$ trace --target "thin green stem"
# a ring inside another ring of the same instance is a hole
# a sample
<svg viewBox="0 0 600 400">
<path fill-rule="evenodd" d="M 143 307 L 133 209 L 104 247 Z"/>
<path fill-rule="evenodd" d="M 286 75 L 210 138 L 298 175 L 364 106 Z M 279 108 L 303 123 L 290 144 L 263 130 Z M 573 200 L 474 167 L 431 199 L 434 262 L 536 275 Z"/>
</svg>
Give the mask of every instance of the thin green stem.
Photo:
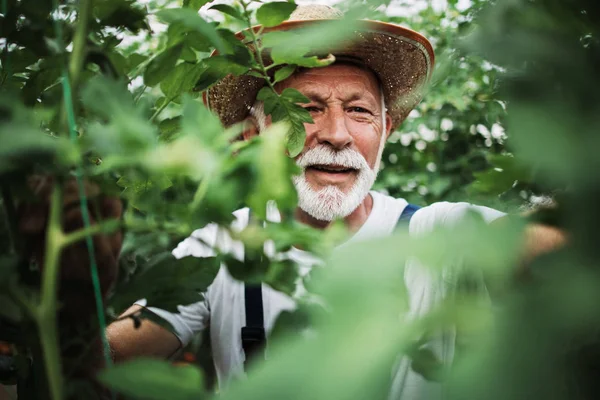
<svg viewBox="0 0 600 400">
<path fill-rule="evenodd" d="M 78 19 L 73 41 L 73 48 L 69 65 L 69 73 L 71 80 L 72 91 L 75 91 L 78 85 L 85 58 L 85 48 L 88 30 L 88 24 L 90 19 L 92 7 L 92 0 L 80 0 L 78 10 Z"/>
<path fill-rule="evenodd" d="M 256 55 L 254 55 L 254 52 L 250 52 L 260 67 L 260 72 L 262 73 L 265 80 L 268 86 L 277 94 L 274 86 L 268 74 L 268 70 L 263 61 L 262 56 L 262 51 L 263 49 L 258 39 L 258 35 L 253 29 L 251 20 L 250 16 L 250 12 L 248 9 L 248 3 L 241 1 L 241 3 L 248 28 L 249 33 L 256 49 Z M 262 27 L 259 32 L 260 34 L 262 31 Z"/>
<path fill-rule="evenodd" d="M 202 202 L 208 190 L 210 184 L 210 180 L 209 178 L 205 176 L 198 187 L 196 193 L 195 193 L 192 201 L 191 208 L 193 210 L 197 210 L 200 205 Z"/>
<path fill-rule="evenodd" d="M 46 235 L 46 245 L 42 281 L 41 302 L 39 306 L 36 319 L 41 335 L 41 343 L 49 388 L 52 400 L 63 400 L 63 383 L 60 353 L 60 344 L 58 339 L 57 314 L 57 300 L 58 278 L 60 266 L 59 260 L 64 237 L 61 226 L 62 187 L 55 185 L 51 197 L 50 210 Z"/>
<path fill-rule="evenodd" d="M 75 243 L 85 239 L 89 236 L 93 236 L 99 233 L 108 233 L 113 232 L 119 228 L 122 224 L 121 220 L 114 219 L 110 219 L 112 220 L 107 220 L 100 223 L 89 226 L 90 227 L 83 228 L 65 235 L 62 242 L 63 246 L 67 247 Z"/>
<path fill-rule="evenodd" d="M 150 120 L 152 123 L 158 116 L 173 100 L 174 99 L 165 99 L 165 101 L 155 112 L 151 117 Z"/>
<path fill-rule="evenodd" d="M 144 93 L 147 88 L 146 84 L 145 86 L 144 84 L 140 91 L 138 95 L 134 98 L 134 103 L 136 103 L 137 104 L 141 97 Z"/>
</svg>

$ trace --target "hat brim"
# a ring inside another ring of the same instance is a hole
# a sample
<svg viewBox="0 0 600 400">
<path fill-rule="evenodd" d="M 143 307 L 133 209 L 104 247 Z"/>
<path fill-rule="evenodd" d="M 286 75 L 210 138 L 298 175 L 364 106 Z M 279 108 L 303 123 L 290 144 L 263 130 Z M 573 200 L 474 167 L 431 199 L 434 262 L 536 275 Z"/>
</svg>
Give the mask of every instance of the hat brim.
<svg viewBox="0 0 600 400">
<path fill-rule="evenodd" d="M 397 129 L 411 111 L 422 99 L 424 88 L 431 76 L 435 58 L 432 46 L 427 39 L 415 31 L 397 25 L 376 21 L 360 20 L 357 28 L 349 38 L 326 51 L 342 59 L 346 58 L 357 59 L 376 74 L 381 83 L 387 108 L 392 120 L 392 128 Z M 203 93 L 203 99 L 208 108 L 218 115 L 224 125 L 229 126 L 242 121 L 247 117 L 259 91 L 265 84 L 263 79 L 247 75 L 236 76 L 229 75 Z M 262 32 L 288 31 L 306 28 L 313 24 L 336 20 L 320 20 L 287 21 L 272 28 L 264 28 Z M 244 36 L 244 30 L 236 35 L 241 40 Z M 254 26 L 253 30 L 258 31 L 261 26 Z"/>
</svg>

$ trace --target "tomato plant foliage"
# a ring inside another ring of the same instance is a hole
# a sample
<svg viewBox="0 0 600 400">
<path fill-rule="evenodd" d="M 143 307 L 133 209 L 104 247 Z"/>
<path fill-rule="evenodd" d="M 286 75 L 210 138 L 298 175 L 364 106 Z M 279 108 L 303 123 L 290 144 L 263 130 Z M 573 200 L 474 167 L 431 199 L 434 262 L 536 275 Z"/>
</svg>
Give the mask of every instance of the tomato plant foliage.
<svg viewBox="0 0 600 400">
<path fill-rule="evenodd" d="M 119 279 L 105 307 L 109 322 L 136 300 L 144 298 L 153 306 L 175 311 L 177 305 L 198 302 L 224 262 L 237 280 L 264 282 L 291 295 L 299 279 L 327 304 L 326 311 L 307 296 L 277 323 L 267 362 L 257 363 L 245 379 L 220 394 L 226 398 L 366 399 L 387 396 L 389 374 L 400 354 L 407 356 L 414 370 L 428 380 L 445 382 L 450 398 L 522 398 L 524 393 L 557 398 L 588 398 L 594 366 L 598 365 L 598 301 L 598 249 L 595 242 L 600 186 L 596 175 L 598 139 L 598 19 L 600 12 L 595 2 L 550 0 L 490 2 L 474 1 L 466 8 L 451 0 L 442 11 L 430 5 L 399 18 L 405 1 L 339 3 L 349 17 L 293 32 L 253 30 L 252 25 L 275 26 L 290 17 L 296 3 L 240 1 L 216 5 L 204 0 L 160 1 L 108 0 L 53 1 L 6 0 L 2 3 L 0 33 L 0 183 L 2 191 L 0 240 L 0 340 L 13 340 L 19 354 L 34 362 L 38 385 L 19 398 L 82 398 L 90 393 L 73 375 L 87 359 L 66 360 L 69 346 L 85 345 L 90 336 L 73 329 L 76 319 L 55 321 L 60 312 L 57 256 L 66 246 L 95 233 L 127 232 L 119 262 Z M 523 287 L 511 285 L 523 224 L 520 220 L 493 231 L 474 215 L 451 230 L 439 230 L 424 238 L 411 238 L 404 232 L 331 255 L 331 249 L 348 234 L 341 225 L 322 232 L 294 222 L 296 196 L 290 177 L 298 172 L 293 158 L 304 149 L 304 124 L 312 121 L 302 93 L 290 88 L 277 92 L 274 87 L 301 67 L 318 68 L 334 63 L 333 55 L 315 56 L 357 30 L 362 16 L 410 26 L 433 40 L 439 62 L 426 98 L 392 136 L 386 148 L 377 188 L 423 205 L 442 200 L 468 200 L 507 209 L 542 194 L 557 194 L 558 206 L 537 216 L 569 231 L 570 247 L 534 263 L 530 273 L 544 282 Z M 27 179 L 37 174 L 56 178 L 55 207 L 66 182 L 75 175 L 97 183 L 103 194 L 121 197 L 127 206 L 123 217 L 64 234 L 59 218 L 47 217 L 48 236 L 42 265 L 26 257 L 28 244 L 19 233 L 18 209 L 33 197 Z M 107 367 L 99 379 L 103 384 L 130 398 L 187 399 L 213 395 L 202 370 L 148 359 Z M 481 303 L 462 275 L 440 308 L 412 321 L 397 318 L 409 308 L 402 270 L 408 257 L 419 259 L 435 279 L 446 279 L 444 264 L 451 259 L 465 260 L 464 277 L 486 274 L 490 289 L 500 289 L 502 312 Z M 201 93 L 228 75 L 250 74 L 266 81 L 258 96 L 274 124 L 251 141 L 239 141 L 242 125 L 225 126 L 203 105 Z M 206 259 L 172 257 L 169 252 L 196 229 L 215 222 L 246 246 L 244 263 L 223 250 Z M 327 266 L 303 278 L 292 261 L 267 256 L 263 250 L 266 242 L 279 254 L 296 246 L 325 258 Z M 458 344 L 454 368 L 442 364 L 425 343 L 451 325 Z M 234 210 L 249 205 L 254 217 L 242 232 L 230 228 Z M 283 216 L 281 224 L 266 223 L 266 209 L 274 201 Z M 9 329 L 31 332 L 15 340 Z M 143 313 L 136 318 L 157 318 Z"/>
</svg>

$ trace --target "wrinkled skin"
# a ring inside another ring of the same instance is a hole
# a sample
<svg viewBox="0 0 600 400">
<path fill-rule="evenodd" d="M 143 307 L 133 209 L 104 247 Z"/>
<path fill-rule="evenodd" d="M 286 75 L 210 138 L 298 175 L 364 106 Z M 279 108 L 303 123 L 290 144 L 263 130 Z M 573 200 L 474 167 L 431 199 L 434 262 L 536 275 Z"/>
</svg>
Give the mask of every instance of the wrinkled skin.
<svg viewBox="0 0 600 400">
<path fill-rule="evenodd" d="M 280 92 L 287 88 L 296 89 L 312 101 L 301 105 L 310 112 L 314 123 L 304 123 L 307 135 L 304 148 L 298 158 L 308 150 L 318 145 L 326 145 L 335 150 L 350 148 L 359 152 L 365 159 L 370 167 L 374 168 L 378 163 L 379 151 L 382 140 L 386 140 L 391 132 L 392 118 L 382 109 L 381 94 L 378 81 L 372 72 L 352 64 L 340 63 L 321 68 L 307 69 L 298 72 L 275 87 Z M 335 185 L 346 194 L 356 181 L 356 173 L 350 173 L 343 175 L 326 173 L 311 169 L 306 169 L 306 179 L 316 192 L 328 185 Z M 344 219 L 349 230 L 355 231 L 365 222 L 372 208 L 372 198 L 368 195 L 361 205 Z M 296 213 L 296 218 L 301 222 L 320 229 L 328 226 L 330 222 L 317 220 L 299 208 Z M 256 126 L 244 131 L 244 138 L 248 139 L 258 134 Z M 386 128 L 384 133 L 383 124 L 384 117 L 386 121 Z"/>
<path fill-rule="evenodd" d="M 390 129 L 391 119 L 388 115 L 387 131 L 383 133 L 383 125 L 381 95 L 378 82 L 373 74 L 356 66 L 345 64 L 338 64 L 327 67 L 303 71 L 284 81 L 277 89 L 295 88 L 312 101 L 301 105 L 312 115 L 314 123 L 305 125 L 307 136 L 303 153 L 320 144 L 325 144 L 336 150 L 351 148 L 359 152 L 364 157 L 371 168 L 376 166 L 380 142 L 383 134 L 387 139 Z M 346 192 L 352 187 L 356 175 L 350 175 L 341 180 L 335 180 L 331 177 L 313 170 L 307 170 L 306 175 L 308 181 L 314 189 L 318 190 L 330 184 L 336 184 L 341 191 Z"/>
</svg>

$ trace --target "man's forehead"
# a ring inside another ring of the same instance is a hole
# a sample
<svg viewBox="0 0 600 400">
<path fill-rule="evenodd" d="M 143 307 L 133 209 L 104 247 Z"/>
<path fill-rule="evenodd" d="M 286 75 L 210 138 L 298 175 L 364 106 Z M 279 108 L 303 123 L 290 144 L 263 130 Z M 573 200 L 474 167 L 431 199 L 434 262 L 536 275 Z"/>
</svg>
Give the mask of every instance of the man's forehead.
<svg viewBox="0 0 600 400">
<path fill-rule="evenodd" d="M 370 89 L 374 91 L 373 96 L 380 90 L 379 82 L 375 74 L 365 67 L 343 62 L 345 63 L 336 63 L 327 67 L 313 68 L 304 68 L 297 71 L 292 76 L 281 83 L 281 88 L 294 87 L 298 88 L 308 86 L 318 87 L 319 83 L 352 83 L 361 85 L 366 85 L 366 89 Z"/>
</svg>

